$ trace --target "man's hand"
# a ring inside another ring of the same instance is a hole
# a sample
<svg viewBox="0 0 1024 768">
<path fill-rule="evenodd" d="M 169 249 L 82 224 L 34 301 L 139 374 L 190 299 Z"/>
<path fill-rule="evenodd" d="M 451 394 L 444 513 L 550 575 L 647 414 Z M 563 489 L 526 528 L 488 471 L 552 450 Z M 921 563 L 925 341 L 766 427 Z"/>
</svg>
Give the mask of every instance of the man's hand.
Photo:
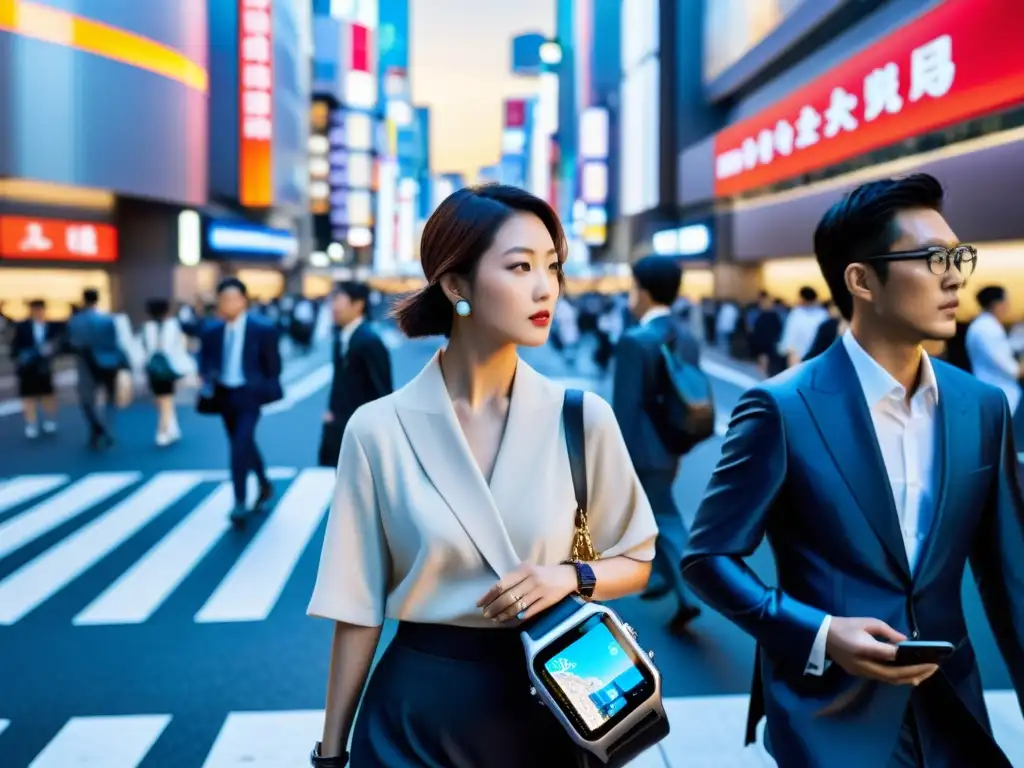
<svg viewBox="0 0 1024 768">
<path fill-rule="evenodd" d="M 891 666 L 897 655 L 896 644 L 908 638 L 878 619 L 833 617 L 829 629 L 826 648 L 828 657 L 851 675 L 895 685 L 918 685 L 936 672 L 939 667 L 934 664 L 924 664 L 908 666 Z"/>
</svg>

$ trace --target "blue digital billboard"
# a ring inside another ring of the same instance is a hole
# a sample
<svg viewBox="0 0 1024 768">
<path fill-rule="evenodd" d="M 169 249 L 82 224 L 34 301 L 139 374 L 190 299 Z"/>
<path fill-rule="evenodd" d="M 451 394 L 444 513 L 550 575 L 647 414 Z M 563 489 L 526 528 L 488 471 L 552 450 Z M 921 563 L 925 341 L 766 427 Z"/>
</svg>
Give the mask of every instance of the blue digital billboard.
<svg viewBox="0 0 1024 768">
<path fill-rule="evenodd" d="M 129 195 L 200 206 L 207 198 L 208 94 L 206 0 L 148 0 L 142 4 L 114 0 L 47 0 L 45 14 L 23 14 L 10 26 L 0 29 L 0 144 L 0 175 L 103 189 Z"/>
</svg>

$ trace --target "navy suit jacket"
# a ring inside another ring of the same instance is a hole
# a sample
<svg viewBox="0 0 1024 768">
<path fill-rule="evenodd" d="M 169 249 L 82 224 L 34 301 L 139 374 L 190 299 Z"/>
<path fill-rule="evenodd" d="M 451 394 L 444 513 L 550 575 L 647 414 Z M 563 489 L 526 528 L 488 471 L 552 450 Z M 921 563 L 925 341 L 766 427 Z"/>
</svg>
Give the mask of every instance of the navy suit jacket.
<svg viewBox="0 0 1024 768">
<path fill-rule="evenodd" d="M 282 366 L 277 328 L 270 323 L 250 313 L 246 318 L 245 335 L 243 345 L 242 368 L 246 383 L 244 389 L 252 395 L 257 406 L 283 399 L 283 391 L 280 381 Z M 216 320 L 203 329 L 199 363 L 199 372 L 205 386 L 211 387 L 218 382 L 223 361 L 225 325 L 224 320 Z"/>
<path fill-rule="evenodd" d="M 833 663 L 821 677 L 803 674 L 824 615 L 879 618 L 912 638 L 953 642 L 959 649 L 921 689 L 943 699 L 986 749 L 994 750 L 980 676 L 960 601 L 965 567 L 969 559 L 989 619 L 1019 698 L 1024 689 L 1024 513 L 1009 409 L 1002 392 L 939 360 L 932 361 L 938 385 L 936 513 L 913 574 L 908 564 L 891 489 L 866 402 L 854 368 L 843 345 L 837 342 L 819 357 L 745 392 L 734 412 L 721 457 L 693 523 L 683 563 L 685 576 L 701 598 L 756 638 L 758 646 L 747 741 L 762 714 L 767 714 L 767 745 L 781 765 L 818 765 L 838 768 L 888 765 L 913 687 L 860 682 Z M 741 560 L 753 553 L 766 535 L 775 554 L 778 588 L 767 587 Z M 820 710 L 860 689 L 850 706 L 823 716 Z M 980 764 L 1001 765 L 996 752 Z"/>
<path fill-rule="evenodd" d="M 658 367 L 663 365 L 660 348 L 672 333 L 675 337 L 673 348 L 678 357 L 695 366 L 700 365 L 700 351 L 699 344 L 687 327 L 671 316 L 661 316 L 647 323 L 629 328 L 620 339 L 615 349 L 615 371 L 613 389 L 613 408 L 633 464 L 637 471 L 676 471 L 680 456 L 667 451 L 659 438 L 646 407 L 657 380 Z"/>
</svg>

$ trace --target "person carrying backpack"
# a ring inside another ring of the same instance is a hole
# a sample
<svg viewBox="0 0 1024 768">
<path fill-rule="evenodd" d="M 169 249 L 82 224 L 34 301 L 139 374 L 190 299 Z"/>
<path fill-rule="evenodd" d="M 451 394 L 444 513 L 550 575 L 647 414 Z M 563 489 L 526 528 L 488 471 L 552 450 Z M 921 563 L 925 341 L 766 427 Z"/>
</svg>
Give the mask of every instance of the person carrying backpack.
<svg viewBox="0 0 1024 768">
<path fill-rule="evenodd" d="M 651 255 L 633 263 L 629 308 L 639 322 L 622 335 L 615 351 L 613 407 L 635 469 L 652 506 L 659 529 L 651 590 L 646 597 L 656 597 L 673 592 L 680 605 L 668 628 L 675 634 L 685 633 L 690 622 L 700 614 L 700 609 L 692 603 L 678 567 L 688 536 L 672 492 L 681 457 L 699 443 L 714 434 L 715 419 L 710 383 L 699 366 L 701 348 L 690 330 L 670 312 L 680 290 L 682 278 L 682 267 L 671 257 Z M 656 578 L 663 586 L 654 588 Z"/>
</svg>

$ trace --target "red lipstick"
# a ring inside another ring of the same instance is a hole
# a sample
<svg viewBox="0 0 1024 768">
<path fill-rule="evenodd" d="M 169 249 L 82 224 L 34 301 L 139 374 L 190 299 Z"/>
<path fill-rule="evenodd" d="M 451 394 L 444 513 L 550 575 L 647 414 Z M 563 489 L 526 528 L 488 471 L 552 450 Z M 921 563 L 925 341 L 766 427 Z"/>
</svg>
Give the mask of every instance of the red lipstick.
<svg viewBox="0 0 1024 768">
<path fill-rule="evenodd" d="M 550 312 L 545 310 L 536 313 L 529 318 L 534 325 L 538 327 L 546 327 L 550 321 Z"/>
</svg>

